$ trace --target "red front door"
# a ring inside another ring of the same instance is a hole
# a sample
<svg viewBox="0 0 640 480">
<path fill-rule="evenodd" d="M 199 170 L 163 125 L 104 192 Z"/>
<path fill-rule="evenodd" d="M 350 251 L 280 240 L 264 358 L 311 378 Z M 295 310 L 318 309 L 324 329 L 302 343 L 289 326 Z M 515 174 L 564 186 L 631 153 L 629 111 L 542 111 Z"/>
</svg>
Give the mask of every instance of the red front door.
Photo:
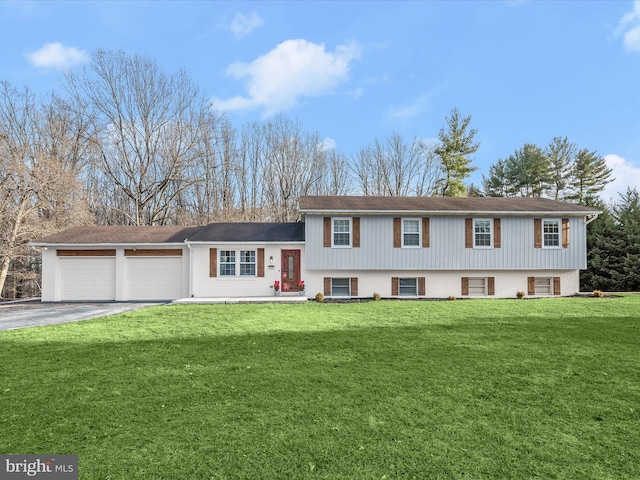
<svg viewBox="0 0 640 480">
<path fill-rule="evenodd" d="M 300 250 L 282 250 L 282 265 L 281 272 L 282 292 L 291 291 L 295 292 L 299 291 L 298 284 L 300 280 Z"/>
</svg>

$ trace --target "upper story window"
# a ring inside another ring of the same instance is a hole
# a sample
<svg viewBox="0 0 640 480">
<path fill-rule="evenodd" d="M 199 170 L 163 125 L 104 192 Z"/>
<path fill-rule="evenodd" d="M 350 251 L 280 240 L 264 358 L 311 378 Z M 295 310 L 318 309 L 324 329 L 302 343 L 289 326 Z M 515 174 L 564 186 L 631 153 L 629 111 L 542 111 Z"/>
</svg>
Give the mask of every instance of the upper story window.
<svg viewBox="0 0 640 480">
<path fill-rule="evenodd" d="M 543 248 L 561 248 L 560 235 L 561 233 L 560 220 L 556 219 L 544 219 L 542 223 L 543 237 Z"/>
<path fill-rule="evenodd" d="M 492 221 L 489 219 L 474 219 L 473 223 L 474 241 L 474 248 L 491 248 L 493 243 L 492 240 Z"/>
<path fill-rule="evenodd" d="M 421 247 L 421 242 L 420 219 L 402 219 L 402 247 Z"/>
<path fill-rule="evenodd" d="M 352 224 L 350 218 L 333 218 L 332 221 L 332 240 L 333 238 L 332 246 L 337 247 L 351 247 L 351 228 Z"/>
</svg>

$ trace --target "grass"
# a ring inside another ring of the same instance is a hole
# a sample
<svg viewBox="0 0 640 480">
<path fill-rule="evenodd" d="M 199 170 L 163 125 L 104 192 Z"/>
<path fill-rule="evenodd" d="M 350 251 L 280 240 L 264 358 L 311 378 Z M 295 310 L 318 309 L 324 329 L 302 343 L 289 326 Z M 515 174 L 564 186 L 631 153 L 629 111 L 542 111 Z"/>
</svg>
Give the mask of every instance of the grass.
<svg viewBox="0 0 640 480">
<path fill-rule="evenodd" d="M 470 300 L 450 302 L 389 301 L 347 304 L 161 306 L 96 320 L 0 333 L 0 453 L 79 453 L 81 479 L 294 479 L 550 478 L 609 479 L 640 478 L 640 295 L 617 298 L 561 298 L 532 300 Z"/>
</svg>

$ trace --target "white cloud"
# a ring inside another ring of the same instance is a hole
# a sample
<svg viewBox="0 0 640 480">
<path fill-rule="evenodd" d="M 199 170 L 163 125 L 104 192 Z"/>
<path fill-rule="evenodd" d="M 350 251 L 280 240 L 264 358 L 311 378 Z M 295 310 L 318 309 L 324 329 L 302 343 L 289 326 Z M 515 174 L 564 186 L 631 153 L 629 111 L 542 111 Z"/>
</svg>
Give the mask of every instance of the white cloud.
<svg viewBox="0 0 640 480">
<path fill-rule="evenodd" d="M 640 192 L 640 164 L 636 164 L 615 154 L 607 154 L 604 158 L 608 167 L 612 169 L 612 173 L 611 177 L 616 179 L 607 185 L 601 195 L 602 198 L 607 201 L 613 199 L 614 201 L 618 199 L 620 193 L 626 192 L 627 188 L 637 188 Z"/>
<path fill-rule="evenodd" d="M 337 147 L 337 142 L 333 139 L 329 137 L 325 137 L 320 143 L 319 147 L 321 151 L 328 151 L 335 150 Z"/>
<path fill-rule="evenodd" d="M 640 52 L 640 0 L 635 0 L 634 2 L 632 11 L 628 12 L 624 15 L 619 23 L 617 31 L 618 35 L 622 35 L 623 39 L 623 43 L 627 51 Z"/>
<path fill-rule="evenodd" d="M 238 38 L 245 36 L 257 28 L 263 25 L 263 21 L 261 17 L 255 11 L 250 14 L 246 15 L 242 13 L 237 13 L 231 23 L 230 28 L 234 35 Z"/>
<path fill-rule="evenodd" d="M 220 99 L 214 100 L 216 107 L 225 111 L 261 108 L 266 116 L 295 107 L 300 97 L 314 97 L 330 93 L 341 83 L 347 79 L 351 62 L 359 57 L 360 49 L 356 43 L 337 46 L 334 52 L 328 52 L 323 44 L 315 44 L 302 39 L 284 41 L 269 52 L 250 63 L 238 62 L 229 65 L 226 72 L 227 76 L 246 80 L 247 95 L 234 97 L 226 100 Z"/>
<path fill-rule="evenodd" d="M 422 113 L 429 106 L 430 95 L 426 94 L 423 94 L 404 105 L 390 107 L 388 111 L 388 116 L 390 119 L 405 120 L 410 120 Z"/>
<path fill-rule="evenodd" d="M 90 56 L 84 51 L 73 47 L 67 47 L 58 42 L 55 43 L 48 43 L 38 50 L 25 55 L 29 61 L 34 67 L 43 68 L 58 68 L 67 67 L 88 61 Z"/>
</svg>

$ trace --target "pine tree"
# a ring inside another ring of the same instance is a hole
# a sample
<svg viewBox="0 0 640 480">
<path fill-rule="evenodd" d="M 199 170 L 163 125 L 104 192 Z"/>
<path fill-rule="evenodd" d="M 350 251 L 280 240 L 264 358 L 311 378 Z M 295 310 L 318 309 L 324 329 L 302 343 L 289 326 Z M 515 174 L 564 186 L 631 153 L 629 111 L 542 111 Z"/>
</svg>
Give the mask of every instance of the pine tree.
<svg viewBox="0 0 640 480">
<path fill-rule="evenodd" d="M 611 178 L 612 170 L 606 164 L 605 160 L 595 151 L 590 151 L 587 149 L 582 149 L 577 152 L 572 168 L 571 175 L 571 185 L 573 192 L 567 198 L 576 202 L 584 205 L 587 199 L 597 197 L 604 189 L 608 183 L 612 182 L 616 178 Z"/>
<path fill-rule="evenodd" d="M 447 128 L 441 128 L 438 136 L 441 144 L 434 150 L 441 162 L 441 167 L 444 177 L 441 181 L 440 194 L 444 196 L 466 196 L 466 188 L 463 182 L 478 168 L 471 166 L 471 155 L 478 150 L 480 144 L 473 141 L 478 130 L 469 128 L 471 116 L 461 117 L 458 108 L 453 108 L 449 117 L 446 118 Z"/>
<path fill-rule="evenodd" d="M 548 160 L 550 168 L 550 188 L 549 192 L 552 199 L 558 200 L 562 199 L 568 186 L 571 173 L 571 166 L 576 147 L 575 144 L 569 142 L 567 137 L 562 138 L 558 137 L 554 137 L 545 150 L 544 153 Z"/>
</svg>

